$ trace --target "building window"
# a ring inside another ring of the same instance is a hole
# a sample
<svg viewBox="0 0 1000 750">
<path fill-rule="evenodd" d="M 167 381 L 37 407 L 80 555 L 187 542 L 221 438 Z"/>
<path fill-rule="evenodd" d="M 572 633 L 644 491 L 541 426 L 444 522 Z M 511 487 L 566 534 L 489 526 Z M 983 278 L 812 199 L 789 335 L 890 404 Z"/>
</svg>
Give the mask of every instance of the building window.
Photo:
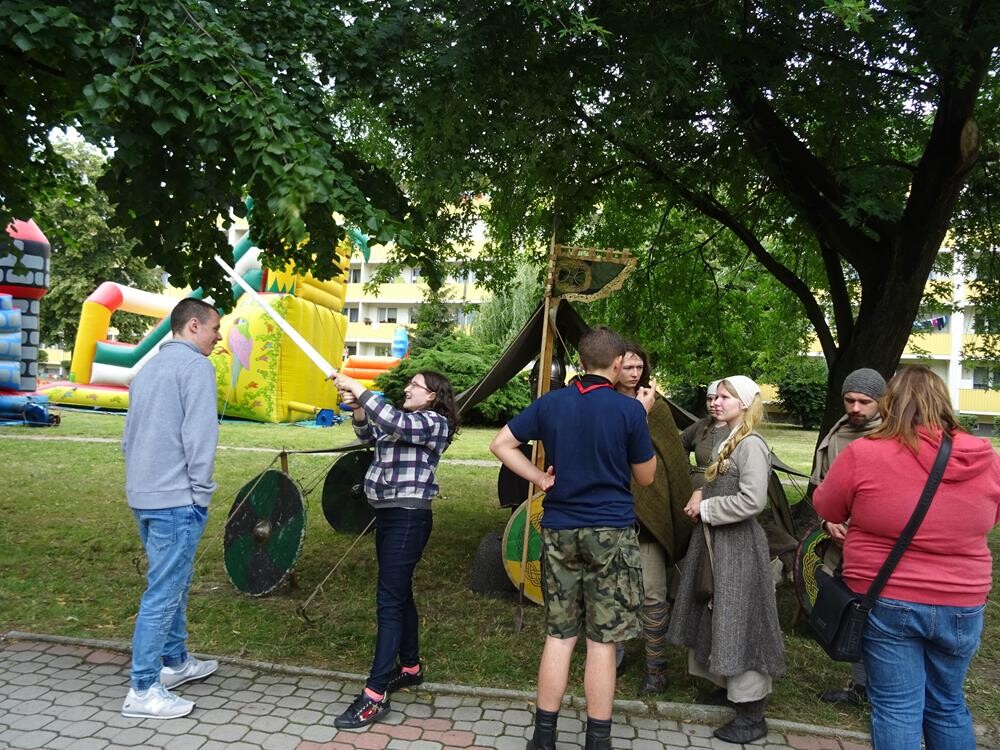
<svg viewBox="0 0 1000 750">
<path fill-rule="evenodd" d="M 419 307 L 413 306 L 408 309 L 408 322 L 411 324 L 416 324 L 419 314 Z"/>
<path fill-rule="evenodd" d="M 378 310 L 378 321 L 381 323 L 396 323 L 398 310 L 394 307 L 380 307 Z"/>
<path fill-rule="evenodd" d="M 350 270 L 349 283 L 361 283 L 361 268 L 352 268 Z"/>
<path fill-rule="evenodd" d="M 375 356 L 390 356 L 390 345 L 386 344 L 376 344 L 373 350 Z"/>
<path fill-rule="evenodd" d="M 419 267 L 413 267 L 411 270 L 411 282 L 415 282 L 419 279 L 421 275 L 421 271 Z"/>
<path fill-rule="evenodd" d="M 350 357 L 351 356 L 356 356 L 358 348 L 356 344 L 348 344 L 345 348 L 346 356 Z"/>
<path fill-rule="evenodd" d="M 987 335 L 992 334 L 994 335 L 1000 333 L 1000 318 L 995 314 L 977 310 L 974 317 L 974 332 Z"/>
<path fill-rule="evenodd" d="M 346 308 L 346 312 L 348 319 L 348 321 L 354 323 L 358 322 L 359 318 L 359 311 L 358 307 L 354 306 Z"/>
<path fill-rule="evenodd" d="M 994 384 L 1000 385 L 1000 373 L 997 369 L 984 366 L 978 366 L 973 369 L 973 389 L 988 390 L 994 387 Z"/>
</svg>

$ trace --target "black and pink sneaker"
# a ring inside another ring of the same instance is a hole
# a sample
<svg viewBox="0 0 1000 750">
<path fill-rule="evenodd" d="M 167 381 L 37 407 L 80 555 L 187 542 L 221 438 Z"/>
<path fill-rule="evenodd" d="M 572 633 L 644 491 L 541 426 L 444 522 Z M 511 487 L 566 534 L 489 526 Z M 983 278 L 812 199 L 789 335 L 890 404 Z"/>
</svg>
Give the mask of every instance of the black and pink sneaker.
<svg viewBox="0 0 1000 750">
<path fill-rule="evenodd" d="M 404 672 L 401 666 L 396 666 L 390 676 L 386 690 L 387 693 L 392 693 L 403 688 L 420 685 L 424 680 L 424 671 L 421 663 L 417 672 L 413 673 Z"/>
<path fill-rule="evenodd" d="M 334 726 L 339 729 L 355 729 L 363 727 L 380 720 L 390 712 L 391 708 L 388 698 L 388 693 L 380 700 L 374 700 L 363 691 L 360 695 L 356 697 L 350 707 L 335 719 Z"/>
</svg>

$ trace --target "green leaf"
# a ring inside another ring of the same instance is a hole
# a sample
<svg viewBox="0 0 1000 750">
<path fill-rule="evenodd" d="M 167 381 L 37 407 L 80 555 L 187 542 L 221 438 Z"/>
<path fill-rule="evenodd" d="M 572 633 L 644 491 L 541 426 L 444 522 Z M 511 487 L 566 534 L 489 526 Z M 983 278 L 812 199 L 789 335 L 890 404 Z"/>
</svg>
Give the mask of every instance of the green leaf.
<svg viewBox="0 0 1000 750">
<path fill-rule="evenodd" d="M 176 118 L 182 124 L 187 122 L 189 115 L 188 111 L 179 105 L 174 104 L 168 108 L 168 112 Z"/>
<path fill-rule="evenodd" d="M 158 135 L 163 136 L 173 128 L 175 124 L 173 121 L 161 117 L 154 120 L 151 126 Z"/>
<path fill-rule="evenodd" d="M 25 52 L 29 51 L 36 46 L 33 40 L 26 34 L 22 32 L 18 32 L 13 35 L 12 40 L 15 45 L 20 49 Z"/>
</svg>

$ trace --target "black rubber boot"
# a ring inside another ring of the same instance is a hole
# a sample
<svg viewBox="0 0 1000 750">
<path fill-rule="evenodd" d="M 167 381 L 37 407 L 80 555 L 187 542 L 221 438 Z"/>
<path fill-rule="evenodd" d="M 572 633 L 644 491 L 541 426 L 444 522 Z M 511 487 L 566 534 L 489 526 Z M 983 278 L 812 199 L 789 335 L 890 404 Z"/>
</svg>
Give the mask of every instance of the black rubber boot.
<svg viewBox="0 0 1000 750">
<path fill-rule="evenodd" d="M 657 668 L 651 667 L 647 665 L 647 670 L 642 687 L 639 692 L 640 696 L 646 696 L 658 694 L 666 691 L 669 684 L 667 670 L 665 666 L 661 666 Z"/>
<path fill-rule="evenodd" d="M 537 708 L 533 737 L 527 741 L 526 750 L 555 750 L 558 718 L 558 712 L 548 712 Z"/>
<path fill-rule="evenodd" d="M 737 714 L 731 721 L 714 731 L 714 737 L 735 744 L 746 744 L 767 736 L 768 728 L 764 716 L 767 698 L 756 701 L 733 704 Z"/>
<path fill-rule="evenodd" d="M 585 737 L 585 750 L 611 750 L 611 741 L 610 732 L 612 723 L 610 719 L 606 720 L 597 720 L 588 716 L 587 721 Z"/>
<path fill-rule="evenodd" d="M 868 701 L 866 689 L 864 685 L 859 685 L 852 682 L 844 689 L 833 688 L 825 690 L 819 696 L 820 700 L 827 703 L 836 704 L 846 704 L 861 707 L 865 705 Z"/>
</svg>

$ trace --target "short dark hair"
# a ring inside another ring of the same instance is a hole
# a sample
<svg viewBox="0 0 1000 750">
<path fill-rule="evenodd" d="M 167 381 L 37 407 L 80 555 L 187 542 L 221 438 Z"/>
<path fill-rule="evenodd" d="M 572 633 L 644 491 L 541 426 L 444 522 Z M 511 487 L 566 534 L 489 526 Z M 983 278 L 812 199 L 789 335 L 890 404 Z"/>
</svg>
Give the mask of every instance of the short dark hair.
<svg viewBox="0 0 1000 750">
<path fill-rule="evenodd" d="M 606 326 L 596 326 L 581 336 L 578 348 L 583 369 L 589 371 L 611 367 L 617 357 L 623 357 L 626 351 L 626 341 L 617 332 Z"/>
<path fill-rule="evenodd" d="M 650 369 L 649 358 L 645 350 L 640 347 L 632 341 L 627 341 L 625 353 L 633 353 L 641 359 L 643 366 L 642 373 L 636 387 L 641 387 L 646 388 L 650 386 Z"/>
<path fill-rule="evenodd" d="M 171 330 L 173 334 L 178 335 L 182 333 L 189 320 L 196 317 L 202 324 L 207 324 L 213 320 L 212 315 L 218 314 L 215 308 L 208 303 L 196 298 L 185 298 L 178 303 L 171 312 L 170 318 Z"/>
</svg>

